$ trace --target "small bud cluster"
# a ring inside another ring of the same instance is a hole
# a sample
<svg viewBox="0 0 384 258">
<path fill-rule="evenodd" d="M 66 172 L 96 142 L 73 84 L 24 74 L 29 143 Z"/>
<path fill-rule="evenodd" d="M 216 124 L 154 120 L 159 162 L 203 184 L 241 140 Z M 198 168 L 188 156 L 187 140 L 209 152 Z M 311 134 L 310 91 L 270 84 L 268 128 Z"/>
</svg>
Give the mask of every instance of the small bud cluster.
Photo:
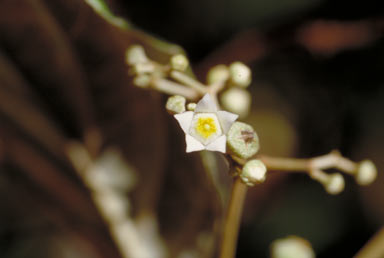
<svg viewBox="0 0 384 258">
<path fill-rule="evenodd" d="M 252 126 L 245 123 L 234 121 L 239 117 L 244 117 L 249 113 L 251 102 L 251 96 L 247 89 L 251 82 L 251 69 L 241 62 L 234 62 L 229 65 L 220 64 L 210 69 L 207 75 L 207 86 L 201 83 L 188 73 L 189 62 L 186 56 L 182 54 L 177 54 L 170 57 L 168 64 L 160 64 L 148 58 L 142 46 L 134 45 L 127 50 L 126 61 L 130 68 L 130 72 L 134 77 L 133 82 L 137 87 L 150 88 L 171 95 L 167 101 L 166 108 L 169 113 L 173 114 L 185 134 L 186 146 L 186 152 L 206 150 L 226 153 L 236 163 L 235 170 L 244 184 L 251 186 L 265 182 L 267 169 L 265 164 L 269 165 L 265 159 L 260 160 L 254 158 L 259 149 L 259 139 Z M 365 160 L 357 164 L 342 157 L 336 153 L 312 159 L 310 168 L 305 167 L 306 172 L 315 180 L 321 183 L 329 194 L 338 194 L 343 191 L 345 184 L 344 178 L 341 173 L 327 174 L 322 169 L 335 168 L 353 175 L 357 183 L 361 185 L 367 185 L 373 182 L 377 175 L 377 170 L 374 164 L 369 160 Z M 219 99 L 221 105 L 229 112 L 219 109 Z M 304 166 L 299 166 L 301 170 Z"/>
<path fill-rule="evenodd" d="M 172 71 L 183 72 L 189 67 L 189 61 L 183 54 L 178 54 L 171 57 L 168 64 L 164 65 L 156 62 L 152 60 L 147 56 L 143 47 L 139 45 L 133 45 L 126 50 L 126 63 L 130 66 L 129 73 L 134 76 L 133 83 L 137 86 L 143 88 L 151 87 L 157 90 L 174 95 L 179 93 L 191 97 L 196 97 L 197 95 L 189 89 L 180 88 L 175 82 L 165 80 L 166 77 L 169 77 Z"/>
<path fill-rule="evenodd" d="M 233 156 L 235 160 L 238 159 L 245 161 L 243 166 L 238 174 L 243 183 L 249 186 L 254 186 L 264 182 L 266 178 L 267 168 L 261 160 L 257 159 L 250 159 L 259 151 L 259 140 L 257 135 L 252 126 L 242 122 L 235 122 L 232 126 L 228 133 L 227 144 L 229 148 L 229 153 Z"/>
<path fill-rule="evenodd" d="M 245 116 L 249 111 L 251 103 L 251 96 L 246 89 L 251 84 L 251 69 L 241 62 L 235 62 L 229 65 L 217 65 L 210 70 L 207 75 L 207 85 L 202 84 L 186 73 L 189 63 L 185 55 L 179 54 L 171 56 L 168 64 L 160 64 L 148 58 L 142 46 L 134 45 L 127 50 L 126 61 L 130 68 L 130 73 L 135 76 L 133 81 L 136 86 L 143 87 L 149 87 L 171 95 L 166 104 L 167 111 L 174 115 L 186 134 L 187 152 L 205 149 L 226 152 L 227 146 L 231 155 L 243 160 L 247 160 L 257 153 L 259 146 L 258 136 L 250 125 L 243 123 L 237 123 L 233 126 L 229 126 L 235 121 L 238 115 Z M 244 171 L 242 181 L 250 185 L 262 181 L 255 173 L 252 161 Z M 224 108 L 234 112 L 235 114 L 218 109 L 218 95 Z M 187 100 L 196 100 L 200 95 L 205 97 L 197 103 L 193 102 L 187 103 Z M 222 139 L 221 135 L 226 138 L 224 143 Z"/>
<path fill-rule="evenodd" d="M 207 75 L 207 83 L 211 85 L 220 84 L 225 84 L 226 86 L 224 92 L 221 94 L 220 99 L 225 109 L 237 114 L 242 118 L 247 116 L 249 112 L 251 104 L 251 94 L 245 89 L 250 85 L 251 81 L 251 71 L 249 67 L 244 64 L 240 62 L 235 62 L 227 66 L 222 64 L 211 68 Z"/>
<path fill-rule="evenodd" d="M 142 46 L 134 45 L 127 50 L 126 57 L 126 61 L 130 68 L 130 73 L 135 76 L 133 81 L 136 86 L 144 88 L 150 87 L 159 91 L 172 95 L 180 95 L 186 98 L 195 100 L 208 93 L 218 97 L 224 109 L 239 115 L 241 119 L 249 114 L 251 103 L 251 96 L 247 89 L 251 82 L 251 71 L 249 67 L 240 62 L 234 62 L 227 66 L 222 64 L 215 66 L 208 71 L 207 76 L 207 85 L 200 83 L 186 73 L 189 66 L 189 62 L 186 56 L 182 54 L 178 54 L 171 56 L 168 64 L 160 64 L 148 58 Z"/>
<path fill-rule="evenodd" d="M 140 87 L 145 88 L 149 86 L 151 78 L 151 74 L 155 71 L 155 64 L 150 61 L 145 52 L 143 47 L 138 45 L 133 45 L 127 50 L 126 55 L 126 63 L 132 66 L 131 73 L 135 75 L 134 80 L 134 84 Z"/>
<path fill-rule="evenodd" d="M 376 167 L 372 161 L 368 160 L 364 160 L 359 163 L 355 163 L 350 161 L 347 161 L 353 166 L 349 169 L 343 169 L 343 167 L 339 167 L 341 171 L 342 171 L 353 176 L 358 184 L 365 186 L 373 183 L 377 176 L 377 171 Z M 344 178 L 341 173 L 328 174 L 318 168 L 317 170 L 312 170 L 310 174 L 313 179 L 321 183 L 329 194 L 335 195 L 340 193 L 344 190 L 345 182 Z"/>
</svg>

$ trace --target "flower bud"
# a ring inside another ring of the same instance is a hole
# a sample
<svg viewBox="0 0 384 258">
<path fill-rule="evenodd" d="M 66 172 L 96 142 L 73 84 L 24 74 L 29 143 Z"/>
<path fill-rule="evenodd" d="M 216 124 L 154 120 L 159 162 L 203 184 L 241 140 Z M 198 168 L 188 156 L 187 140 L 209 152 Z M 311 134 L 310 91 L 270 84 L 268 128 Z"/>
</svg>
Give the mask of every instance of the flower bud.
<svg viewBox="0 0 384 258">
<path fill-rule="evenodd" d="M 237 88 L 231 88 L 225 91 L 221 96 L 221 102 L 225 109 L 231 112 L 238 114 L 240 118 L 243 118 L 247 116 L 249 112 L 251 104 L 251 96 L 249 92 L 243 89 L 239 88 L 235 87 Z"/>
<path fill-rule="evenodd" d="M 229 77 L 229 70 L 227 66 L 223 65 L 219 65 L 212 67 L 209 71 L 207 75 L 207 82 L 210 86 L 212 84 L 225 82 Z"/>
<path fill-rule="evenodd" d="M 278 239 L 274 241 L 271 245 L 271 257 L 274 258 L 315 258 L 315 254 L 312 248 L 310 243 L 305 239 L 295 236 L 289 236 L 282 239 Z"/>
<path fill-rule="evenodd" d="M 139 45 L 134 45 L 130 47 L 129 47 L 126 52 L 126 61 L 129 65 L 133 65 L 141 63 L 145 63 L 148 62 L 148 59 L 146 55 L 143 47 Z"/>
<path fill-rule="evenodd" d="M 188 103 L 187 106 L 187 110 L 192 111 L 194 111 L 196 107 L 196 103 Z"/>
<path fill-rule="evenodd" d="M 259 184 L 265 181 L 266 177 L 266 174 L 267 170 L 264 164 L 261 160 L 254 159 L 249 161 L 244 165 L 242 170 L 240 174 L 240 177 L 243 182 L 244 183 L 249 186 L 254 186 L 255 184 Z"/>
<path fill-rule="evenodd" d="M 146 74 L 142 74 L 138 75 L 134 78 L 133 83 L 137 86 L 143 88 L 147 88 L 149 85 L 151 80 L 151 76 L 150 76 Z"/>
<path fill-rule="evenodd" d="M 176 95 L 168 98 L 166 105 L 166 108 L 170 113 L 175 114 L 179 114 L 185 112 L 185 108 L 186 100 L 184 97 L 177 95 Z"/>
<path fill-rule="evenodd" d="M 230 76 L 231 81 L 235 86 L 239 86 L 245 88 L 249 86 L 251 82 L 251 71 L 249 67 L 244 64 L 240 62 L 234 62 L 229 66 Z"/>
<path fill-rule="evenodd" d="M 179 54 L 177 55 L 172 56 L 170 61 L 171 67 L 172 69 L 177 70 L 182 72 L 186 70 L 189 64 L 189 62 L 185 55 Z"/>
<path fill-rule="evenodd" d="M 342 175 L 338 173 L 333 174 L 329 175 L 329 177 L 327 181 L 324 185 L 326 191 L 330 194 L 335 195 L 341 193 L 344 189 L 345 183 L 344 179 Z"/>
<path fill-rule="evenodd" d="M 363 185 L 368 185 L 372 183 L 376 178 L 377 174 L 377 169 L 373 162 L 370 160 L 364 160 L 358 165 L 358 169 L 355 175 L 355 178 L 358 184 Z"/>
<path fill-rule="evenodd" d="M 235 122 L 231 127 L 228 132 L 227 139 L 227 143 L 230 151 L 235 155 L 243 159 L 247 159 L 253 156 L 259 149 L 259 140 L 257 135 L 253 128 L 249 125 L 245 123 L 239 122 Z"/>
</svg>

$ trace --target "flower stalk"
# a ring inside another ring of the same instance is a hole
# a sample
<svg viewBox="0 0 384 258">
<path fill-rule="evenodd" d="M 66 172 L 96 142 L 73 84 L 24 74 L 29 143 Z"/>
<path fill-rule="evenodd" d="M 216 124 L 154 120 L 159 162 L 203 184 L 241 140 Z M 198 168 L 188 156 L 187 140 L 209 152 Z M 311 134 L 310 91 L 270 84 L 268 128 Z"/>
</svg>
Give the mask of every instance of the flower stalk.
<svg viewBox="0 0 384 258">
<path fill-rule="evenodd" d="M 231 258 L 235 257 L 236 248 L 241 219 L 246 195 L 247 191 L 247 186 L 243 183 L 239 177 L 236 177 L 233 184 L 231 194 L 230 200 L 225 218 L 221 242 L 220 247 L 220 251 L 219 258 Z"/>
</svg>

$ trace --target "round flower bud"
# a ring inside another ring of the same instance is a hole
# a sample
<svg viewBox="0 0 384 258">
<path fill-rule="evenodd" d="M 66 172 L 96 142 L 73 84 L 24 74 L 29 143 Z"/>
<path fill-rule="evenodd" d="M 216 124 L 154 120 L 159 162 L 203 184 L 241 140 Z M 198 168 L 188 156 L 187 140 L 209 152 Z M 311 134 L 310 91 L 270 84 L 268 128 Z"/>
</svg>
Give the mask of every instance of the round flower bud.
<svg viewBox="0 0 384 258">
<path fill-rule="evenodd" d="M 134 45 L 130 47 L 129 47 L 126 52 L 126 62 L 130 65 L 135 65 L 135 64 L 148 62 L 148 59 L 146 55 L 143 47 L 139 45 Z"/>
<path fill-rule="evenodd" d="M 170 61 L 171 67 L 172 69 L 177 70 L 182 72 L 186 70 L 189 64 L 189 62 L 185 55 L 179 54 L 177 55 L 172 56 Z"/>
<path fill-rule="evenodd" d="M 146 74 L 142 74 L 138 75 L 134 78 L 133 83 L 137 86 L 143 88 L 145 88 L 149 86 L 151 80 L 151 76 L 150 76 Z"/>
<path fill-rule="evenodd" d="M 213 67 L 210 69 L 207 75 L 207 82 L 209 85 L 212 84 L 224 82 L 229 79 L 229 70 L 227 66 L 221 64 Z"/>
<path fill-rule="evenodd" d="M 259 140 L 257 135 L 253 128 L 249 125 L 245 123 L 239 122 L 235 122 L 231 127 L 227 135 L 227 143 L 230 151 L 235 155 L 243 159 L 247 159 L 253 156 L 259 149 Z"/>
<path fill-rule="evenodd" d="M 240 174 L 240 177 L 243 182 L 244 183 L 249 186 L 254 186 L 255 184 L 259 184 L 265 181 L 266 177 L 266 174 L 267 170 L 264 164 L 261 160 L 254 159 L 249 161 L 244 165 L 242 170 Z"/>
<path fill-rule="evenodd" d="M 197 104 L 195 103 L 188 103 L 187 106 L 187 110 L 192 111 L 194 111 L 196 107 Z"/>
<path fill-rule="evenodd" d="M 333 174 L 329 175 L 328 181 L 324 184 L 325 190 L 330 194 L 334 195 L 338 194 L 344 190 L 345 183 L 342 175 L 338 173 Z"/>
<path fill-rule="evenodd" d="M 306 240 L 302 238 L 295 236 L 289 236 L 282 239 L 278 239 L 274 241 L 271 245 L 271 257 L 274 258 L 315 258 L 315 254 L 312 248 L 310 243 Z"/>
<path fill-rule="evenodd" d="M 355 173 L 355 178 L 358 184 L 363 185 L 368 185 L 372 183 L 376 178 L 377 174 L 377 169 L 373 162 L 370 160 L 364 160 L 358 165 L 358 169 L 356 175 Z"/>
<path fill-rule="evenodd" d="M 251 71 L 249 67 L 244 64 L 240 62 L 234 62 L 229 66 L 230 76 L 231 82 L 236 86 L 244 87 L 245 88 L 249 86 L 251 82 Z"/>
<path fill-rule="evenodd" d="M 185 108 L 186 100 L 183 96 L 176 95 L 168 98 L 166 105 L 166 108 L 170 113 L 175 114 L 179 114 L 185 112 Z"/>
<path fill-rule="evenodd" d="M 243 118 L 247 116 L 249 112 L 251 104 L 251 97 L 250 93 L 246 90 L 239 88 L 230 88 L 223 93 L 220 98 L 223 106 L 227 110 L 234 113 L 238 114 L 240 118 Z"/>
</svg>

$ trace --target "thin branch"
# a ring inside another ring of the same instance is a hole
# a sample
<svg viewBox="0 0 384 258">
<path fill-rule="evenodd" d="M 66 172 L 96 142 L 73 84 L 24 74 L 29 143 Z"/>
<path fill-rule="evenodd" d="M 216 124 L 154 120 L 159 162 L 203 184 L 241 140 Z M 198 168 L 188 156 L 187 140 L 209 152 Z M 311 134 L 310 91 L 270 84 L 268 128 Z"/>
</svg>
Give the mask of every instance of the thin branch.
<svg viewBox="0 0 384 258">
<path fill-rule="evenodd" d="M 185 97 L 185 98 L 193 100 L 197 98 L 199 95 L 194 89 L 188 88 L 180 84 L 171 81 L 166 79 L 158 78 L 154 78 L 151 82 L 151 86 L 155 89 L 159 90 L 161 92 L 172 95 L 180 95 Z"/>
<path fill-rule="evenodd" d="M 305 172 L 309 170 L 310 168 L 310 160 L 308 159 L 286 158 L 277 157 L 273 157 L 264 155 L 260 155 L 258 158 L 264 163 L 268 170 L 279 171 L 290 171 Z"/>
<path fill-rule="evenodd" d="M 247 186 L 241 182 L 241 180 L 238 176 L 235 180 L 232 188 L 231 197 L 224 223 L 224 228 L 220 248 L 220 258 L 231 258 L 235 257 L 236 246 L 237 242 L 238 235 L 242 214 L 244 202 L 246 196 L 247 190 Z"/>
<path fill-rule="evenodd" d="M 208 92 L 212 95 L 216 95 L 221 91 L 222 91 L 225 86 L 226 85 L 224 81 L 220 81 L 222 82 L 215 83 L 208 86 Z"/>
<path fill-rule="evenodd" d="M 344 157 L 337 151 L 333 151 L 328 154 L 321 156 L 312 158 L 304 159 L 288 158 L 272 157 L 264 155 L 257 156 L 266 166 L 268 170 L 288 171 L 305 172 L 310 172 L 332 168 L 336 168 L 346 173 L 351 174 L 355 172 L 357 168 L 357 164 L 354 162 Z"/>
<path fill-rule="evenodd" d="M 207 87 L 198 81 L 191 77 L 181 72 L 177 71 L 171 71 L 170 73 L 170 77 L 179 82 L 183 84 L 188 86 L 196 91 L 202 95 L 203 95 L 208 92 L 208 87 Z"/>
<path fill-rule="evenodd" d="M 382 228 L 364 245 L 354 257 L 355 258 L 382 258 L 384 255 L 384 228 Z"/>
</svg>

